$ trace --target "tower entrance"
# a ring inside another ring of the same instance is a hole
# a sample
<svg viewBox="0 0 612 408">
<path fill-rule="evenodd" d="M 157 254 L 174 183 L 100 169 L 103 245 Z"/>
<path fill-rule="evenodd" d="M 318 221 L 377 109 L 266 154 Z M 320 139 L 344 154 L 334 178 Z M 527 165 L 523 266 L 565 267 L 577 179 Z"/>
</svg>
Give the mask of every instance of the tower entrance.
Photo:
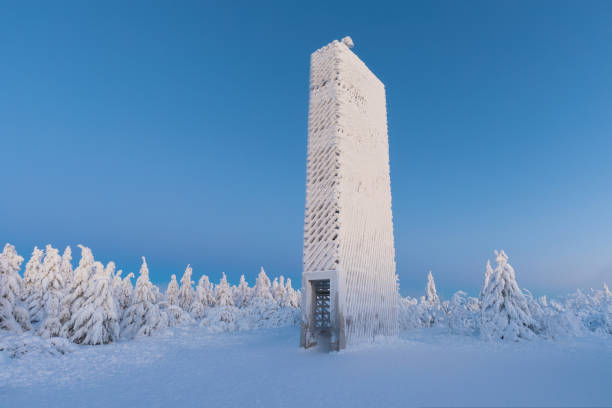
<svg viewBox="0 0 612 408">
<path fill-rule="evenodd" d="M 311 281 L 312 291 L 314 298 L 312 304 L 313 309 L 312 314 L 314 318 L 314 326 L 319 335 L 324 334 L 329 334 L 329 330 L 331 326 L 330 294 L 330 282 L 329 278 L 324 280 L 319 280 Z"/>
</svg>

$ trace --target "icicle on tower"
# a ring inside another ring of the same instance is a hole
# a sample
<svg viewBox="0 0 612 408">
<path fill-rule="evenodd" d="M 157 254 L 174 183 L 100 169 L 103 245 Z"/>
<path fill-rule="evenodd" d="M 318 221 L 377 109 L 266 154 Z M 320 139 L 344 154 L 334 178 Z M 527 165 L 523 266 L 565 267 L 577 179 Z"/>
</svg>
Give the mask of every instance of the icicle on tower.
<svg viewBox="0 0 612 408">
<path fill-rule="evenodd" d="M 319 344 L 329 344 L 330 350 L 338 350 L 352 344 L 371 340 L 378 335 L 396 335 L 398 331 L 397 308 L 397 290 L 391 200 L 385 88 L 383 84 L 351 50 L 353 43 L 349 36 L 340 41 L 334 41 L 311 54 L 306 203 L 305 213 L 302 286 L 303 290 L 302 321 L 300 345 L 306 348 Z"/>
</svg>

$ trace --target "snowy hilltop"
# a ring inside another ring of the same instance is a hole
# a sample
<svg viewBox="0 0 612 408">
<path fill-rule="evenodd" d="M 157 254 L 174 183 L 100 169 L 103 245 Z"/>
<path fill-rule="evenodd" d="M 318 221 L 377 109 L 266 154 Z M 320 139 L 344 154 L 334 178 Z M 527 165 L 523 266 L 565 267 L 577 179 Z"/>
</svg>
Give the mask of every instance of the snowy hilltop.
<svg viewBox="0 0 612 408">
<path fill-rule="evenodd" d="M 43 251 L 35 247 L 21 277 L 20 271 L 24 260 L 9 243 L 0 255 L 0 352 L 15 358 L 34 351 L 61 355 L 74 349 L 75 345 L 95 345 L 119 342 L 160 334 L 169 328 L 198 326 L 210 333 L 245 331 L 260 328 L 274 328 L 299 325 L 301 292 L 292 288 L 291 280 L 280 276 L 271 282 L 262 267 L 253 287 L 249 286 L 243 274 L 237 286 L 229 284 L 224 273 L 219 283 L 214 284 L 203 274 L 195 283 L 191 266 L 187 266 L 180 280 L 173 273 L 165 293 L 150 282 L 148 265 L 144 256 L 136 284 L 132 284 L 133 272 L 123 276 L 113 261 L 105 265 L 95 259 L 90 248 L 79 245 L 81 257 L 77 266 L 73 271 L 71 247 L 67 247 L 62 255 L 49 244 Z M 590 335 L 612 336 L 612 294 L 605 284 L 601 290 L 579 291 L 561 300 L 535 299 L 529 291 L 520 289 L 505 251 L 495 251 L 495 269 L 487 262 L 485 270 L 483 287 L 478 298 L 470 297 L 462 291 L 455 293 L 450 300 L 441 300 L 437 293 L 433 273 L 427 274 L 426 295 L 419 299 L 398 297 L 399 323 L 402 330 L 407 331 L 424 328 L 435 328 L 446 331 L 450 335 L 462 335 L 487 341 L 510 342 L 538 339 L 553 340 Z"/>
<path fill-rule="evenodd" d="M 171 327 L 199 325 L 211 333 L 236 331 L 296 325 L 299 320 L 300 292 L 293 289 L 291 280 L 280 276 L 271 282 L 262 267 L 254 287 L 249 287 L 243 275 L 238 286 L 230 286 L 224 273 L 218 284 L 213 285 L 205 274 L 201 276 L 196 285 L 192 278 L 192 268 L 188 265 L 179 283 L 173 275 L 165 293 L 150 282 L 148 266 L 144 257 L 136 283 L 132 284 L 134 273 L 123 276 L 112 261 L 105 265 L 95 260 L 91 249 L 80 245 L 81 257 L 77 267 L 73 271 L 71 247 L 67 247 L 62 255 L 49 244 L 44 251 L 35 247 L 21 278 L 20 271 L 23 259 L 9 243 L 0 255 L 0 351 L 14 357 L 37 351 L 62 354 L 73 349 L 71 344 L 96 345 L 130 340 L 140 336 L 153 336 Z"/>
</svg>

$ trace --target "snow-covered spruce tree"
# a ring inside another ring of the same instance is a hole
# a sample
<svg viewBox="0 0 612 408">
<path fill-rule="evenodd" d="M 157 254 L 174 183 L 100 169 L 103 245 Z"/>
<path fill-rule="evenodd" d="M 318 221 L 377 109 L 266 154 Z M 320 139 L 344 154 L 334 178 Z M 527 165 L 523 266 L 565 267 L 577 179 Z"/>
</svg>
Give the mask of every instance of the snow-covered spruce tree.
<svg viewBox="0 0 612 408">
<path fill-rule="evenodd" d="M 198 319 L 202 318 L 205 314 L 207 309 L 211 307 L 215 304 L 215 298 L 212 286 L 207 275 L 202 275 L 198 282 L 196 289 L 195 298 L 192 304 L 190 312 L 194 318 Z"/>
<path fill-rule="evenodd" d="M 167 288 L 165 296 L 167 301 L 169 305 L 178 305 L 179 300 L 179 289 L 175 274 L 171 274 L 171 280 Z"/>
<path fill-rule="evenodd" d="M 43 267 L 41 261 L 43 257 L 43 251 L 35 247 L 33 251 L 32 256 L 26 265 L 26 269 L 24 275 L 22 297 L 26 305 L 32 322 L 40 322 L 44 316 L 44 311 L 42 281 Z"/>
<path fill-rule="evenodd" d="M 73 276 L 72 259 L 72 254 L 70 246 L 67 246 L 65 249 L 63 254 L 61 258 L 60 272 L 62 276 L 64 283 L 65 288 L 70 288 L 72 283 Z"/>
<path fill-rule="evenodd" d="M 272 294 L 275 301 L 280 304 L 283 298 L 285 297 L 286 293 L 285 280 L 284 276 L 281 275 L 278 279 L 276 277 L 273 281 L 272 288 Z"/>
<path fill-rule="evenodd" d="M 262 266 L 260 272 L 256 280 L 256 283 L 254 289 L 254 297 L 259 298 L 265 299 L 274 300 L 273 296 L 271 292 L 271 284 L 269 279 L 265 272 Z"/>
<path fill-rule="evenodd" d="M 262 267 L 258 276 L 253 290 L 253 294 L 247 311 L 250 324 L 252 329 L 263 327 L 277 327 L 284 324 L 286 319 L 294 319 L 293 313 L 281 313 L 281 309 L 278 302 L 275 301 L 272 294 L 270 281 Z"/>
<path fill-rule="evenodd" d="M 429 271 L 427 279 L 426 291 L 426 295 L 422 297 L 420 302 L 417 306 L 416 311 L 421 321 L 420 327 L 431 327 L 444 321 L 446 316 L 446 312 L 443 304 L 441 303 L 436 291 L 435 282 L 431 271 Z"/>
<path fill-rule="evenodd" d="M 179 305 L 184 311 L 189 312 L 191 308 L 195 295 L 195 291 L 193 287 L 194 282 L 191 280 L 192 276 L 192 268 L 188 264 L 181 280 L 181 284 L 179 294 Z"/>
<path fill-rule="evenodd" d="M 242 308 L 248 306 L 251 296 L 251 288 L 249 288 L 248 284 L 245 279 L 244 275 L 241 275 L 239 284 L 234 293 L 234 303 L 237 307 Z"/>
<path fill-rule="evenodd" d="M 289 307 L 295 309 L 299 307 L 300 301 L 299 292 L 294 290 L 292 287 L 292 283 L 290 278 L 287 278 L 286 281 L 284 294 L 280 302 L 280 307 Z"/>
<path fill-rule="evenodd" d="M 216 306 L 220 307 L 227 306 L 234 306 L 234 301 L 232 296 L 231 289 L 227 281 L 225 273 L 222 273 L 222 277 L 219 283 L 215 288 L 215 302 Z"/>
<path fill-rule="evenodd" d="M 111 288 L 116 305 L 119 316 L 121 316 L 122 309 L 119 303 L 119 299 L 121 290 L 122 282 L 122 270 L 120 270 L 115 273 L 111 275 Z"/>
<path fill-rule="evenodd" d="M 82 245 L 77 245 L 81 250 L 81 258 L 77 267 L 74 271 L 72 282 L 67 294 L 62 301 L 60 315 L 60 321 L 62 324 L 61 336 L 69 338 L 74 334 L 74 328 L 70 322 L 72 316 L 82 305 L 84 301 L 84 295 L 87 289 L 90 277 L 93 273 L 94 261 L 92 250 Z"/>
<path fill-rule="evenodd" d="M 130 305 L 131 300 L 133 292 L 133 286 L 131 280 L 135 275 L 131 272 L 122 279 L 119 287 L 114 291 L 114 295 L 119 306 L 119 311 L 121 316 L 123 316 L 123 313 Z"/>
<path fill-rule="evenodd" d="M 0 255 L 0 329 L 3 329 L 19 333 L 23 330 L 27 330 L 31 329 L 29 314 L 25 308 L 21 306 L 21 300 L 22 280 L 19 275 L 19 271 L 24 258 L 18 255 L 13 245 L 7 243 Z"/>
<path fill-rule="evenodd" d="M 437 294 L 435 283 L 433 276 L 431 271 L 430 270 L 427 277 L 426 296 L 426 301 L 431 304 L 439 304 L 440 300 Z"/>
<path fill-rule="evenodd" d="M 240 329 L 239 323 L 240 311 L 234 304 L 231 288 L 228 283 L 225 273 L 223 273 L 219 283 L 215 287 L 215 307 L 209 311 L 200 324 L 203 327 L 207 327 L 210 332 L 232 332 Z"/>
<path fill-rule="evenodd" d="M 106 274 L 111 278 L 111 282 L 115 274 L 116 269 L 116 265 L 114 261 L 110 261 L 106 266 L 104 269 L 105 273 Z"/>
<path fill-rule="evenodd" d="M 58 250 L 50 245 L 46 245 L 46 254 L 43 263 L 41 281 L 41 285 L 43 296 L 44 319 L 39 329 L 39 334 L 44 338 L 56 337 L 60 335 L 61 327 L 60 318 L 60 309 L 61 303 L 66 291 L 64 284 L 63 276 L 61 272 L 61 264 L 62 260 Z"/>
<path fill-rule="evenodd" d="M 518 341 L 522 339 L 531 339 L 540 332 L 536 322 L 532 316 L 525 296 L 519 288 L 515 278 L 515 271 L 508 262 L 508 257 L 505 252 L 495 250 L 497 266 L 490 276 L 486 287 L 483 287 L 483 296 L 481 308 L 481 334 L 485 339 L 492 340 Z"/>
<path fill-rule="evenodd" d="M 87 344 L 91 345 L 106 344 L 117 340 L 119 335 L 119 319 L 112 293 L 110 269 L 105 269 L 101 262 L 94 262 L 93 267 L 94 271 L 93 275 L 89 281 L 85 292 L 83 296 L 83 301 L 80 308 L 75 310 L 67 324 L 70 328 L 70 333 L 69 340 L 78 344 Z"/>
<path fill-rule="evenodd" d="M 493 269 L 491 266 L 490 260 L 487 260 L 485 274 L 484 283 L 480 293 L 479 298 L 479 299 L 481 303 L 483 299 L 488 287 L 490 279 L 493 274 Z"/>
<path fill-rule="evenodd" d="M 179 306 L 180 298 L 180 290 L 176 279 L 176 275 L 172 274 L 171 276 L 171 280 L 166 291 L 166 301 L 159 302 L 159 306 L 163 312 L 168 316 L 168 325 L 172 327 L 183 324 L 193 323 L 193 320 L 190 315 Z"/>
<path fill-rule="evenodd" d="M 140 275 L 137 280 L 130 305 L 125 312 L 122 322 L 122 335 L 127 338 L 132 338 L 138 335 L 151 335 L 161 330 L 165 329 L 168 325 L 168 317 L 156 304 L 156 295 L 154 290 L 154 286 L 149 280 L 149 272 L 146 260 L 143 256 L 143 263 L 140 270 Z"/>
</svg>

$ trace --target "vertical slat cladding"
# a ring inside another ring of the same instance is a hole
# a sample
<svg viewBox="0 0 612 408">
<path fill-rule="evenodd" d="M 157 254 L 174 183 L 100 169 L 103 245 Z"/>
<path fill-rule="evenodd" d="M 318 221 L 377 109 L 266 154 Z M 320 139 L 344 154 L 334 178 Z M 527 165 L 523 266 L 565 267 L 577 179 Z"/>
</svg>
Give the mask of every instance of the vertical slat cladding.
<svg viewBox="0 0 612 408">
<path fill-rule="evenodd" d="M 326 270 L 337 270 L 342 283 L 343 293 L 339 293 L 339 308 L 345 320 L 345 333 L 347 345 L 370 339 L 377 335 L 395 335 L 398 330 L 396 303 L 397 295 L 391 202 L 385 92 L 384 86 L 369 70 L 362 61 L 342 43 L 335 41 L 312 54 L 311 63 L 306 206 L 304 240 L 304 272 L 316 272 Z"/>
</svg>

